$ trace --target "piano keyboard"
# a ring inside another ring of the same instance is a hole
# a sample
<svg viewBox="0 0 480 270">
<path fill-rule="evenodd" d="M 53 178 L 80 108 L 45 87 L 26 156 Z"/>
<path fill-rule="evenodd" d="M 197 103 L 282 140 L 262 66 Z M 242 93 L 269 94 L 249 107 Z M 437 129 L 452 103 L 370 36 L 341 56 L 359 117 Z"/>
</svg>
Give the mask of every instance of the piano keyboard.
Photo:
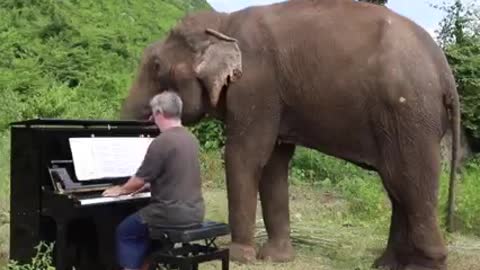
<svg viewBox="0 0 480 270">
<path fill-rule="evenodd" d="M 142 198 L 150 198 L 151 194 L 150 192 L 142 192 L 134 195 L 124 195 L 116 197 L 96 197 L 92 198 L 80 199 L 78 200 L 81 206 L 92 205 L 101 204 L 113 202 L 126 201 Z"/>
</svg>

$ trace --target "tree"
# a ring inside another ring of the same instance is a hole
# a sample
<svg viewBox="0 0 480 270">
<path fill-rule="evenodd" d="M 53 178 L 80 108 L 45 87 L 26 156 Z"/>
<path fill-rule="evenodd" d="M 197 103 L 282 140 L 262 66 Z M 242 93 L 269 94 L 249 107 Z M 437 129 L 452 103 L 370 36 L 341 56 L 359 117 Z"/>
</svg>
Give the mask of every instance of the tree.
<svg viewBox="0 0 480 270">
<path fill-rule="evenodd" d="M 467 6 L 460 0 L 455 0 L 452 4 L 448 5 L 444 3 L 442 6 L 435 5 L 434 7 L 444 11 L 447 15 L 441 20 L 437 40 L 445 52 L 447 59 L 453 71 L 456 81 L 461 103 L 462 124 L 465 129 L 467 136 L 476 140 L 480 140 L 480 105 L 480 26 L 479 7 L 473 3 Z M 453 230 L 454 200 L 454 192 L 448 192 L 453 195 L 448 198 L 446 224 L 448 232 Z M 454 183 L 450 183 L 450 188 L 453 189 Z"/>
<path fill-rule="evenodd" d="M 434 8 L 444 11 L 446 15 L 440 22 L 440 29 L 436 31 L 439 44 L 445 49 L 449 46 L 456 44 L 462 44 L 469 41 L 466 40 L 480 36 L 480 7 L 473 2 L 467 5 L 466 5 L 460 0 L 455 0 L 452 4 L 448 5 L 444 3 L 443 5 L 433 5 Z"/>
</svg>

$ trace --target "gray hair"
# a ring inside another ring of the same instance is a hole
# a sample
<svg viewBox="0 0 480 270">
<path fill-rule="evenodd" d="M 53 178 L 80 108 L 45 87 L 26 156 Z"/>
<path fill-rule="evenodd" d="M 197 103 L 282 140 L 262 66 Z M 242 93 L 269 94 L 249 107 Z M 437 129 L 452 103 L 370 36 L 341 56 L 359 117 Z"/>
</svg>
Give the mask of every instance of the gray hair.
<svg viewBox="0 0 480 270">
<path fill-rule="evenodd" d="M 177 93 L 170 91 L 165 91 L 156 95 L 151 99 L 150 104 L 153 114 L 158 112 L 162 114 L 167 118 L 176 118 L 180 119 L 182 113 L 183 103 L 181 99 Z"/>
</svg>

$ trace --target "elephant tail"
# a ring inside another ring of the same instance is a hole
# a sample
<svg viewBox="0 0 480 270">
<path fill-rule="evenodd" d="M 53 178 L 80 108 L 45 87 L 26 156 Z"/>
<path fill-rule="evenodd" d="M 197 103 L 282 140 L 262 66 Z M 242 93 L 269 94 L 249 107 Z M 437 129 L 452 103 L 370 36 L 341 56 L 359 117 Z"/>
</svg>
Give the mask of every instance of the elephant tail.
<svg viewBox="0 0 480 270">
<path fill-rule="evenodd" d="M 459 157 L 458 152 L 460 149 L 460 122 L 461 120 L 459 99 L 458 95 L 456 91 L 456 87 L 453 87 L 452 91 L 445 96 L 444 103 L 448 112 L 452 135 L 452 149 L 451 166 L 450 171 L 448 192 L 447 213 L 446 228 L 449 233 L 453 231 L 454 216 L 455 198 L 455 187 L 456 181 L 455 177 L 457 172 L 459 161 Z"/>
</svg>

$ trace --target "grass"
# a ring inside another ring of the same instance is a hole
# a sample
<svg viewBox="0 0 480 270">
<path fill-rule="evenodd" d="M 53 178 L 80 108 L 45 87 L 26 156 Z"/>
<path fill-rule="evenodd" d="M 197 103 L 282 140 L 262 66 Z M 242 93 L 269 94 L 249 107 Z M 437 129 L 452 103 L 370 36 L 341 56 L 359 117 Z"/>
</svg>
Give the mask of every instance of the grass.
<svg viewBox="0 0 480 270">
<path fill-rule="evenodd" d="M 340 161 L 300 148 L 292 162 L 290 196 L 290 208 L 292 227 L 292 237 L 297 256 L 294 262 L 277 264 L 266 262 L 259 262 L 249 265 L 241 265 L 231 262 L 231 268 L 240 270 L 255 269 L 299 269 L 349 269 L 360 270 L 369 269 L 373 261 L 382 251 L 387 239 L 390 214 L 390 206 L 377 175 L 357 168 Z M 474 235 L 480 235 L 477 227 L 480 216 L 480 187 L 476 184 L 480 171 L 480 167 L 474 162 L 467 166 L 459 187 L 457 202 L 457 219 L 460 232 L 447 235 L 449 250 L 449 270 L 474 269 L 480 264 L 480 240 Z M 227 222 L 227 200 L 224 181 L 224 168 L 220 151 L 202 153 L 202 168 L 204 183 L 204 191 L 207 207 L 207 218 Z M 8 167 L 8 134 L 4 133 L 0 137 L 0 148 L 0 225 L 0 257 L 0 270 L 2 263 L 2 255 L 4 266 L 8 248 L 8 192 L 9 188 Z M 258 202 L 256 235 L 258 247 L 266 240 L 261 211 L 260 202 Z M 220 269 L 219 263 L 210 263 L 200 269 Z M 447 179 L 443 176 L 441 198 L 445 198 L 446 185 Z M 220 243 L 225 244 L 229 241 L 229 237 L 220 239 Z"/>
<path fill-rule="evenodd" d="M 369 269 L 373 261 L 383 250 L 388 234 L 388 213 L 380 213 L 372 217 L 372 222 L 365 222 L 352 211 L 352 203 L 340 196 L 336 196 L 331 193 L 315 188 L 301 187 L 292 187 L 290 196 L 291 208 L 292 236 L 297 254 L 295 262 L 275 264 L 268 262 L 258 262 L 252 265 L 242 265 L 231 263 L 232 269 L 246 270 L 251 269 L 289 269 L 293 270 L 310 269 L 328 269 L 363 270 Z M 480 239 L 471 236 L 467 237 L 459 234 L 449 235 L 449 269 L 456 270 L 475 269 L 480 263 Z M 209 189 L 205 194 L 207 201 L 208 217 L 217 220 L 222 220 L 226 218 L 226 197 L 224 189 Z M 258 245 L 265 241 L 263 225 L 261 218 L 260 207 L 258 211 L 257 223 Z M 217 263 L 211 263 L 207 269 L 220 269 Z M 228 238 L 222 240 L 227 243 Z"/>
</svg>

